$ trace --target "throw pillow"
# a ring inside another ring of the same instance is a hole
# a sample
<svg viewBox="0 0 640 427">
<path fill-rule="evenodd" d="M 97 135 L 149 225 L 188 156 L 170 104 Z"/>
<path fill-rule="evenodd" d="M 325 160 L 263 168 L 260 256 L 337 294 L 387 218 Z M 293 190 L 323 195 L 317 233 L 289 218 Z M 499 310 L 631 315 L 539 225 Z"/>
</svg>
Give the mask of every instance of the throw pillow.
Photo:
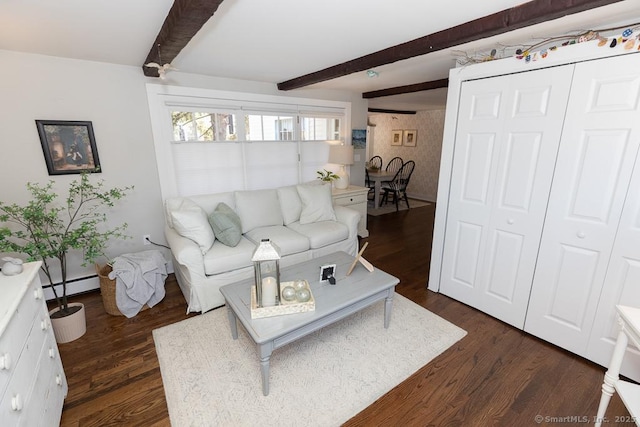
<svg viewBox="0 0 640 427">
<path fill-rule="evenodd" d="M 241 239 L 241 224 L 240 219 L 236 213 L 225 203 L 219 203 L 213 213 L 209 217 L 209 222 L 214 232 L 216 238 L 222 243 L 228 246 L 234 247 L 237 246 Z"/>
<path fill-rule="evenodd" d="M 335 214 L 333 207 L 333 203 L 330 185 L 297 185 L 298 193 L 302 202 L 302 210 L 300 216 L 300 224 L 307 224 L 319 221 L 337 220 Z"/>
<path fill-rule="evenodd" d="M 292 186 L 281 187 L 277 189 L 278 197 L 284 222 L 284 225 L 288 225 L 299 220 L 302 207 L 302 205 L 296 186 L 292 184 Z"/>
<path fill-rule="evenodd" d="M 176 208 L 171 211 L 171 217 L 174 229 L 182 236 L 190 239 L 197 243 L 203 255 L 210 249 L 214 242 L 215 236 L 213 231 L 208 221 L 205 211 L 198 205 L 192 201 L 186 198 L 181 200 Z"/>
</svg>

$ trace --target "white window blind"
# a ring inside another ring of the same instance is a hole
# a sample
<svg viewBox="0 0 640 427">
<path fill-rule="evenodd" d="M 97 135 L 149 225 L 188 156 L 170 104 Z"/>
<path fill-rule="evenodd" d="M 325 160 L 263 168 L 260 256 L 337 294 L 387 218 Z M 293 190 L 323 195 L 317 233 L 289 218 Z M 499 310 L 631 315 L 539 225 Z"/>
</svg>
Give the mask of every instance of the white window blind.
<svg viewBox="0 0 640 427">
<path fill-rule="evenodd" d="M 148 84 L 148 94 L 163 197 L 184 196 L 228 191 L 272 188 L 315 180 L 317 176 L 316 171 L 328 167 L 329 140 L 344 139 L 350 132 L 350 103 L 329 101 L 173 87 Z M 302 128 L 304 119 L 310 125 L 305 138 Z M 191 116 L 183 112 L 193 112 Z"/>
</svg>

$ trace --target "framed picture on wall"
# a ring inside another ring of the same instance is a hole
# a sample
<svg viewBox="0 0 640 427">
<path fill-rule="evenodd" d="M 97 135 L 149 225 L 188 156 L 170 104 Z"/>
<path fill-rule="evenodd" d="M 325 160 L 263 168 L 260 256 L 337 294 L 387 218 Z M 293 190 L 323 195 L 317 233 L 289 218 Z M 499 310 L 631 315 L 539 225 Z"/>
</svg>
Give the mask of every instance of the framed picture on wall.
<svg viewBox="0 0 640 427">
<path fill-rule="evenodd" d="M 402 145 L 403 141 L 403 131 L 401 130 L 393 130 L 392 132 L 391 145 L 394 146 L 398 146 Z"/>
<path fill-rule="evenodd" d="M 413 147 L 415 147 L 417 142 L 417 130 L 405 130 L 404 133 L 404 138 L 403 145 Z"/>
<path fill-rule="evenodd" d="M 49 175 L 78 174 L 84 171 L 100 172 L 100 166 L 96 144 L 91 121 L 70 121 L 36 120 L 37 127 Z"/>
<path fill-rule="evenodd" d="M 352 144 L 354 147 L 354 149 L 362 149 L 366 148 L 366 129 L 353 129 L 352 132 Z"/>
</svg>

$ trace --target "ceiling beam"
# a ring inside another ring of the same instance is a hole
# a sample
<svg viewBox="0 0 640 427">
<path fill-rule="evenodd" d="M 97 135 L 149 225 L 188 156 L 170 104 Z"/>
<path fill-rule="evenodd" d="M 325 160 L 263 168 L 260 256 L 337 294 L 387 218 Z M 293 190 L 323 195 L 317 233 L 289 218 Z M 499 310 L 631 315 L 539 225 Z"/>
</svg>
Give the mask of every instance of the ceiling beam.
<svg viewBox="0 0 640 427">
<path fill-rule="evenodd" d="M 368 112 L 375 113 L 399 114 L 411 115 L 415 115 L 417 113 L 416 111 L 408 110 L 394 110 L 390 109 L 372 108 L 368 108 Z"/>
<path fill-rule="evenodd" d="M 180 52 L 190 41 L 215 12 L 223 0 L 175 0 L 153 44 L 147 57 L 143 63 L 155 62 L 161 65 L 172 62 Z M 142 66 L 144 75 L 151 77 L 159 77 L 158 69 L 144 66 Z"/>
<path fill-rule="evenodd" d="M 391 47 L 315 72 L 298 77 L 277 84 L 278 90 L 289 90 L 296 89 L 369 69 L 456 46 L 565 16 L 618 2 L 623 0 L 534 0 L 499 12 L 395 46 Z"/>
<path fill-rule="evenodd" d="M 362 98 L 368 99 L 410 93 L 448 87 L 448 78 L 443 79 L 414 84 L 390 88 L 362 93 Z"/>
</svg>

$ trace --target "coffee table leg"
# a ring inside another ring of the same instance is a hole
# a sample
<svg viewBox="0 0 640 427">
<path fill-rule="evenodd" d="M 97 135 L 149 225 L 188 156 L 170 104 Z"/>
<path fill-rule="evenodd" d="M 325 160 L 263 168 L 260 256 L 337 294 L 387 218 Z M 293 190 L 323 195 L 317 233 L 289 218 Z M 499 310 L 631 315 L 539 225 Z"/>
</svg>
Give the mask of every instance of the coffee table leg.
<svg viewBox="0 0 640 427">
<path fill-rule="evenodd" d="M 258 346 L 259 349 L 261 368 L 262 383 L 263 395 L 266 396 L 269 394 L 269 377 L 270 359 L 273 349 L 273 343 L 269 342 Z"/>
<path fill-rule="evenodd" d="M 236 315 L 230 307 L 227 307 L 227 311 L 232 337 L 235 341 L 238 338 L 237 321 Z"/>
<path fill-rule="evenodd" d="M 390 322 L 393 304 L 393 302 L 394 288 L 391 288 L 385 300 L 384 324 L 384 328 L 388 328 Z"/>
</svg>

